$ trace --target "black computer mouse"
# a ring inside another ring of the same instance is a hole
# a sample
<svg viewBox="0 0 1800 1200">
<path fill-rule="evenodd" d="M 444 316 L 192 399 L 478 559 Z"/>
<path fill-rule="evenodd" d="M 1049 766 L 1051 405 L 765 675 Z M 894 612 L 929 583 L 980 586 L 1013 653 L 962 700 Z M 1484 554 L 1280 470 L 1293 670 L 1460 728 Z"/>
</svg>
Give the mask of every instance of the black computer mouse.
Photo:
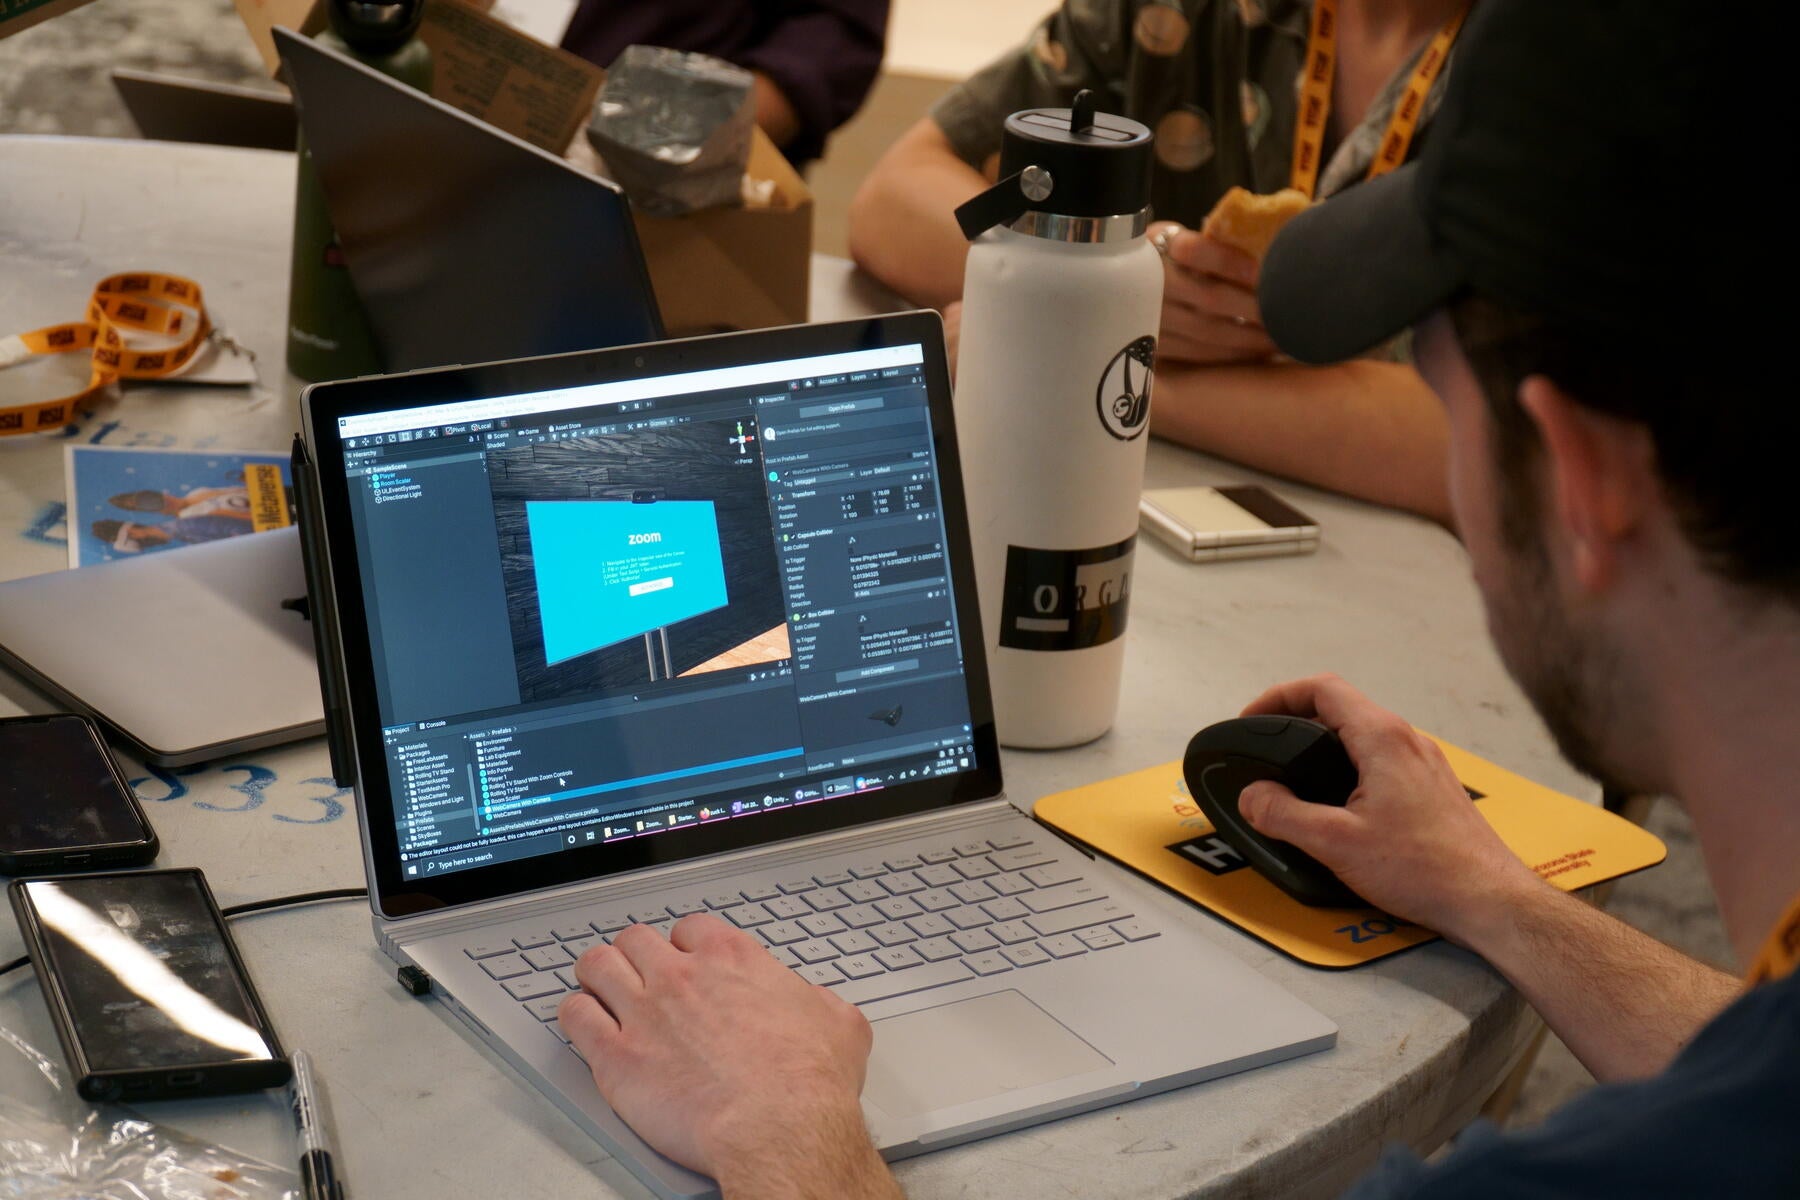
<svg viewBox="0 0 1800 1200">
<path fill-rule="evenodd" d="M 1243 787 L 1258 780 L 1280 781 L 1304 801 L 1344 806 L 1358 783 L 1359 774 L 1337 735 L 1316 721 L 1286 716 L 1253 716 L 1227 720 L 1200 730 L 1189 742 L 1182 767 L 1190 793 L 1219 836 L 1259 872 L 1300 902 L 1313 906 L 1344 907 L 1363 906 L 1367 903 L 1315 858 L 1289 843 L 1263 836 L 1238 814 L 1238 800 Z"/>
</svg>

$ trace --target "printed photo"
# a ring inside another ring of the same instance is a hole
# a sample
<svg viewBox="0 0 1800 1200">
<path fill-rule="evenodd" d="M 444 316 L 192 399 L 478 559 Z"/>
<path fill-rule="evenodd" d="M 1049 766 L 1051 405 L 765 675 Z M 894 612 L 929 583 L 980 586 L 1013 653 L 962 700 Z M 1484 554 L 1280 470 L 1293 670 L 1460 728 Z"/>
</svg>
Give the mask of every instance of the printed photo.
<svg viewBox="0 0 1800 1200">
<path fill-rule="evenodd" d="M 296 520 L 286 455 L 76 445 L 66 448 L 69 566 L 77 567 L 285 527 Z"/>
</svg>

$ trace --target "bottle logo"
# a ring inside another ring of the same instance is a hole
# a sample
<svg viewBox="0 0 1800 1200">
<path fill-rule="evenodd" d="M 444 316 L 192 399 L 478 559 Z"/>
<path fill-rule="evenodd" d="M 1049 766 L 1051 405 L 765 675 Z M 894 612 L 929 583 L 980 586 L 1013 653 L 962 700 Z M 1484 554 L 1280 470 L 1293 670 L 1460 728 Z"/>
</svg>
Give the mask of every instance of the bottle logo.
<svg viewBox="0 0 1800 1200">
<path fill-rule="evenodd" d="M 1127 620 L 1136 541 L 1135 534 L 1115 544 L 1087 549 L 1045 549 L 1011 545 L 1007 547 L 998 641 L 1000 646 L 1033 651 L 1077 650 L 1105 644 L 1123 635 Z"/>
<path fill-rule="evenodd" d="M 1153 362 L 1156 343 L 1155 337 L 1146 335 L 1131 342 L 1111 359 L 1102 375 L 1096 394 L 1097 411 L 1102 425 L 1111 436 L 1123 441 L 1132 440 L 1142 435 L 1147 427 L 1153 379 Z"/>
</svg>

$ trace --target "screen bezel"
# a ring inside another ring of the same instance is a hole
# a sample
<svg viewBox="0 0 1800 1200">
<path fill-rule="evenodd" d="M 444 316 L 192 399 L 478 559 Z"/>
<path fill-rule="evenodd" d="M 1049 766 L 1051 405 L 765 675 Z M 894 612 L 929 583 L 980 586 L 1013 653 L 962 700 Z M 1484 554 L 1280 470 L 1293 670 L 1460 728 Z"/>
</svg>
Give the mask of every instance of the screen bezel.
<svg viewBox="0 0 1800 1200">
<path fill-rule="evenodd" d="M 206 1078 L 194 1089 L 167 1093 L 161 1089 L 129 1098 L 156 1099 L 166 1094 L 205 1096 L 279 1086 L 287 1081 L 290 1071 L 286 1053 L 202 871 L 196 867 L 157 870 L 14 879 L 8 889 L 17 920 L 25 935 L 55 1027 L 77 1079 L 78 1093 L 91 1100 L 117 1099 L 121 1088 L 138 1080 L 161 1082 L 173 1073 L 202 1072 Z M 178 1065 L 120 1067 L 94 1060 L 80 1034 L 75 1000 L 50 949 L 50 940 L 30 891 L 34 885 L 49 885 L 73 891 L 117 880 L 180 875 L 191 878 L 199 910 L 205 912 L 226 953 L 239 994 L 270 1054 L 267 1058 L 199 1059 Z"/>
<path fill-rule="evenodd" d="M 122 866 L 150 862 L 158 850 L 158 839 L 133 789 L 105 742 L 97 723 L 80 713 L 52 713 L 0 718 L 0 731 L 69 722 L 79 725 L 87 733 L 87 742 L 113 782 L 116 802 L 136 823 L 138 832 L 136 837 L 84 845 L 33 846 L 0 846 L 0 872 L 11 874 L 50 871 L 67 867 Z"/>
<path fill-rule="evenodd" d="M 375 696 L 375 676 L 342 443 L 337 431 L 338 418 L 407 408 L 536 392 L 657 375 L 920 344 L 945 528 L 968 529 L 941 321 L 935 312 L 919 311 L 882 317 L 694 338 L 466 367 L 443 368 L 311 386 L 302 396 L 302 422 L 317 476 L 322 529 L 316 532 L 328 564 L 353 749 L 372 907 L 383 917 L 396 918 L 997 798 L 1003 789 L 970 539 L 949 537 L 946 545 L 970 702 L 974 765 L 953 775 L 923 778 L 849 798 L 769 811 L 433 877 L 429 882 L 401 876 L 394 811 Z"/>
</svg>

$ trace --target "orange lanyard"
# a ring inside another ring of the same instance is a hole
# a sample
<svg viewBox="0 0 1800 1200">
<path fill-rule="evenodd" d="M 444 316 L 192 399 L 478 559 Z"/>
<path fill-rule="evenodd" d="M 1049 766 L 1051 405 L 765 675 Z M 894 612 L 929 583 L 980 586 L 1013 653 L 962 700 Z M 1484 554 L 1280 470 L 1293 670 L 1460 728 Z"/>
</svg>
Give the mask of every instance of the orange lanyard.
<svg viewBox="0 0 1800 1200">
<path fill-rule="evenodd" d="M 1784 977 L 1800 966 L 1800 896 L 1797 896 L 1764 944 L 1746 978 L 1749 985 L 1754 986 Z"/>
<path fill-rule="evenodd" d="M 1338 0 L 1315 0 L 1311 21 L 1290 177 L 1292 186 L 1311 198 L 1315 195 L 1322 157 L 1337 57 Z M 1429 92 L 1444 64 L 1468 11 L 1467 6 L 1440 29 L 1422 54 L 1404 92 L 1396 106 L 1365 178 L 1372 179 L 1404 163 Z"/>
<path fill-rule="evenodd" d="M 203 344 L 210 330 L 200 287 L 191 280 L 167 274 L 141 272 L 113 275 L 99 282 L 89 302 L 85 321 L 51 326 L 0 339 L 0 369 L 33 356 L 91 351 L 89 382 L 77 393 L 15 407 L 0 407 L 0 436 L 55 430 L 73 422 L 111 382 L 121 378 L 152 378 L 170 375 L 186 367 Z M 142 331 L 180 340 L 154 349 L 127 347 L 122 330 Z"/>
</svg>

